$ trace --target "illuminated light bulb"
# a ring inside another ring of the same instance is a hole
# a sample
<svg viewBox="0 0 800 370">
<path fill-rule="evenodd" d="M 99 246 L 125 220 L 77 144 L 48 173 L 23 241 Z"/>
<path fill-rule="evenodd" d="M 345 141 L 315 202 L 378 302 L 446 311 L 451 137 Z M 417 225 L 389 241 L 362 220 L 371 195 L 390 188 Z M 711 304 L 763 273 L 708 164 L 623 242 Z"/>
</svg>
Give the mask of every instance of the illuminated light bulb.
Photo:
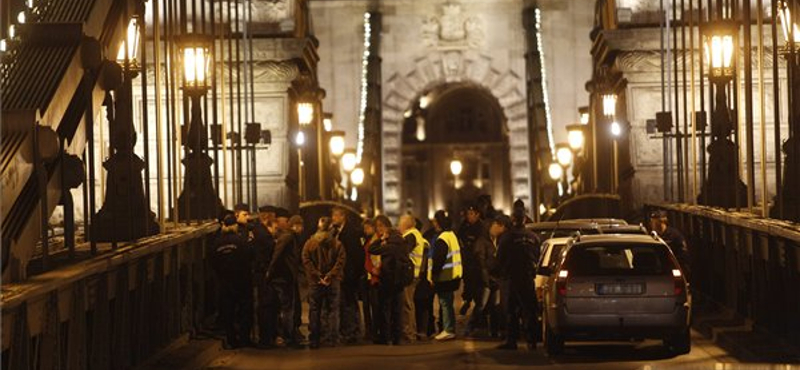
<svg viewBox="0 0 800 370">
<path fill-rule="evenodd" d="M 563 174 L 563 170 L 562 166 L 557 163 L 551 163 L 549 166 L 548 171 L 549 175 L 552 180 L 556 180 L 556 181 L 562 178 Z"/>
<path fill-rule="evenodd" d="M 451 172 L 454 176 L 457 176 L 461 174 L 463 169 L 463 165 L 461 161 L 459 160 L 452 160 L 450 164 L 450 168 Z"/>
</svg>

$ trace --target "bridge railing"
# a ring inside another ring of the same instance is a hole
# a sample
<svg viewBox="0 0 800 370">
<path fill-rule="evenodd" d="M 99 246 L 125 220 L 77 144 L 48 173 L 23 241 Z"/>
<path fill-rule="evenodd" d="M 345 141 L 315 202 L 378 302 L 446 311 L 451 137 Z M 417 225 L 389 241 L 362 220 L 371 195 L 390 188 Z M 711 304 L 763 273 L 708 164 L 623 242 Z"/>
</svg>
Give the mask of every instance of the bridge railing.
<svg viewBox="0 0 800 370">
<path fill-rule="evenodd" d="M 2 285 L 2 369 L 125 369 L 141 363 L 185 333 L 197 330 L 202 321 L 213 308 L 213 278 L 206 259 L 208 238 L 217 230 L 217 223 L 210 223 L 181 227 L 97 257 L 32 277 L 21 283 Z"/>
<path fill-rule="evenodd" d="M 672 204 L 648 206 L 650 210 L 659 209 L 667 211 L 671 224 L 683 232 L 687 239 L 691 258 L 691 282 L 694 291 L 735 312 L 738 316 L 751 320 L 754 326 L 780 337 L 793 344 L 800 345 L 800 225 L 779 220 L 759 218 L 751 214 L 727 211 L 722 209 L 693 205 Z"/>
</svg>

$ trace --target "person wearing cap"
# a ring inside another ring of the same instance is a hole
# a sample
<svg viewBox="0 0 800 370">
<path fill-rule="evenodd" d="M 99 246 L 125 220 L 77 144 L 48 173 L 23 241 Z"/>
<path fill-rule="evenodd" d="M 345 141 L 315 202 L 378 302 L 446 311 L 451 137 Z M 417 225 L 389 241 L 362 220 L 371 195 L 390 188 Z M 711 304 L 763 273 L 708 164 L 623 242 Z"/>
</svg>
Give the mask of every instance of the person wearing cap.
<svg viewBox="0 0 800 370">
<path fill-rule="evenodd" d="M 689 276 L 690 270 L 687 247 L 687 246 L 684 236 L 678 229 L 670 225 L 668 221 L 667 212 L 658 210 L 660 211 L 655 211 L 650 214 L 650 224 L 651 230 L 656 232 L 661 239 L 665 242 L 677 259 L 685 275 Z"/>
<path fill-rule="evenodd" d="M 478 302 L 482 293 L 482 288 L 480 285 L 480 267 L 476 261 L 475 250 L 475 242 L 486 233 L 486 229 L 481 219 L 481 213 L 477 205 L 473 203 L 468 205 L 465 214 L 465 219 L 459 227 L 457 234 L 461 248 L 461 253 L 464 266 L 464 275 L 463 280 L 464 284 L 462 293 L 463 305 L 460 310 L 460 315 L 466 315 L 472 302 Z"/>
<path fill-rule="evenodd" d="M 280 334 L 287 347 L 299 347 L 302 340 L 295 331 L 294 314 L 296 300 L 295 296 L 299 270 L 299 260 L 296 251 L 297 236 L 286 216 L 286 230 L 278 230 L 276 244 L 264 278 L 268 286 L 270 294 L 268 314 L 279 324 L 270 328 L 269 338 L 276 338 L 276 329 L 280 328 Z M 285 215 L 279 210 L 277 214 L 279 220 Z"/>
<path fill-rule="evenodd" d="M 528 344 L 528 348 L 532 350 L 536 348 L 536 341 L 537 305 L 534 283 L 536 264 L 539 258 L 540 242 L 536 234 L 525 228 L 526 217 L 524 205 L 521 200 L 517 200 L 513 209 L 511 224 L 511 229 L 499 234 L 498 241 L 496 270 L 502 281 L 502 294 L 506 312 L 507 326 L 506 341 L 497 348 L 513 350 L 517 348 L 517 341 L 520 334 L 520 325 L 524 326 L 524 336 Z"/>
<path fill-rule="evenodd" d="M 248 244 L 239 233 L 236 216 L 230 214 L 224 217 L 220 234 L 214 242 L 210 258 L 211 265 L 219 279 L 219 312 L 222 325 L 226 335 L 224 347 L 230 349 L 251 345 L 250 330 L 252 326 L 252 274 L 249 266 L 252 259 L 252 252 Z"/>
<path fill-rule="evenodd" d="M 254 225 L 251 221 L 250 206 L 244 203 L 240 203 L 235 206 L 234 209 L 236 220 L 239 225 L 238 229 L 240 233 L 248 242 L 252 242 L 254 235 L 252 234 L 252 230 Z"/>
<path fill-rule="evenodd" d="M 490 222 L 488 231 L 480 235 L 475 242 L 475 262 L 478 266 L 479 273 L 477 277 L 477 283 L 482 291 L 476 300 L 476 304 L 468 320 L 465 336 L 469 337 L 477 326 L 482 324 L 489 316 L 489 335 L 497 338 L 500 327 L 501 315 L 499 311 L 500 300 L 499 289 L 499 282 L 493 272 L 496 267 L 497 239 L 505 230 L 510 229 L 511 222 L 509 217 L 504 215 L 498 215 Z"/>
<path fill-rule="evenodd" d="M 334 346 L 339 344 L 339 318 L 340 282 L 342 278 L 345 261 L 345 252 L 340 242 L 333 236 L 330 230 L 330 218 L 322 217 L 319 223 L 319 229 L 305 244 L 302 251 L 302 261 L 309 286 L 309 311 L 308 315 L 309 323 L 309 348 L 318 349 L 322 341 L 329 342 Z"/>
<path fill-rule="evenodd" d="M 341 335 L 344 342 L 350 344 L 357 342 L 361 336 L 360 329 L 361 321 L 358 295 L 361 282 L 365 275 L 363 267 L 365 262 L 365 254 L 361 242 L 361 231 L 358 224 L 351 224 L 347 219 L 347 211 L 341 207 L 334 207 L 331 213 L 331 218 L 333 229 L 333 234 L 342 244 L 347 257 L 344 269 L 344 277 L 341 284 L 341 300 L 340 325 Z"/>
<path fill-rule="evenodd" d="M 454 298 L 454 292 L 459 289 L 463 273 L 460 243 L 452 229 L 452 219 L 446 211 L 440 210 L 434 214 L 433 225 L 439 234 L 432 248 L 432 263 L 430 264 L 431 276 L 435 292 L 438 297 L 441 310 L 442 331 L 434 338 L 439 341 L 450 340 L 456 338 Z"/>
</svg>

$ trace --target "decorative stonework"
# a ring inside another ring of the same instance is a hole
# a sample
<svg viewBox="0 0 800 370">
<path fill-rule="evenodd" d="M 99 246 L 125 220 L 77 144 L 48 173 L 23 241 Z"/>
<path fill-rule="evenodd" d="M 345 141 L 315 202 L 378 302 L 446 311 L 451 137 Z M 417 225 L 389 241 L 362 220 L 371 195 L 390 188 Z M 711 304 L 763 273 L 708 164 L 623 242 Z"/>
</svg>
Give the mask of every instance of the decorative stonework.
<svg viewBox="0 0 800 370">
<path fill-rule="evenodd" d="M 261 0 L 252 2 L 253 10 L 253 17 L 255 21 L 270 23 L 280 23 L 287 20 L 291 20 L 293 16 L 294 0 Z"/>
<path fill-rule="evenodd" d="M 509 151 L 512 179 L 511 189 L 514 199 L 519 198 L 528 203 L 530 197 L 527 118 L 525 103 L 524 78 L 511 70 L 497 71 L 492 65 L 492 60 L 490 56 L 467 51 L 442 51 L 432 53 L 415 61 L 415 67 L 408 74 L 392 74 L 384 83 L 383 110 L 383 168 L 384 212 L 391 217 L 399 216 L 402 208 L 401 195 L 402 126 L 404 119 L 403 114 L 420 94 L 442 84 L 460 82 L 471 83 L 489 90 L 502 106 L 509 135 Z"/>
<path fill-rule="evenodd" d="M 267 61 L 265 62 L 258 62 L 256 69 L 259 73 L 255 77 L 255 81 L 293 81 L 299 74 L 299 68 L 296 63 L 289 61 Z"/>
<path fill-rule="evenodd" d="M 442 5 L 439 16 L 431 16 L 423 22 L 422 32 L 423 36 L 423 40 L 428 47 L 435 48 L 441 50 L 456 50 L 473 49 L 481 47 L 485 37 L 483 24 L 478 17 L 464 15 L 461 4 L 451 3 Z"/>
</svg>

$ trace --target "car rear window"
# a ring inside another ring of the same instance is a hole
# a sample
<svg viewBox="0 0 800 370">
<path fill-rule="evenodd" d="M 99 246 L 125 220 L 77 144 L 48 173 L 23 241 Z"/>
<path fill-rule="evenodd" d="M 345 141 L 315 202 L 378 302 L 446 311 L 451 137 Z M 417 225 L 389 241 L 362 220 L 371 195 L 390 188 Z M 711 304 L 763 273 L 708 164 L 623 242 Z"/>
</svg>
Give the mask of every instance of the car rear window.
<svg viewBox="0 0 800 370">
<path fill-rule="evenodd" d="M 564 268 L 569 272 L 569 276 L 647 275 L 669 275 L 675 266 L 665 246 L 658 244 L 621 244 L 597 245 L 593 245 L 573 247 L 569 252 L 564 263 Z"/>
<path fill-rule="evenodd" d="M 542 258 L 541 266 L 547 267 L 553 265 L 553 262 L 558 259 L 565 244 L 556 244 L 549 247 L 545 253 Z"/>
</svg>

